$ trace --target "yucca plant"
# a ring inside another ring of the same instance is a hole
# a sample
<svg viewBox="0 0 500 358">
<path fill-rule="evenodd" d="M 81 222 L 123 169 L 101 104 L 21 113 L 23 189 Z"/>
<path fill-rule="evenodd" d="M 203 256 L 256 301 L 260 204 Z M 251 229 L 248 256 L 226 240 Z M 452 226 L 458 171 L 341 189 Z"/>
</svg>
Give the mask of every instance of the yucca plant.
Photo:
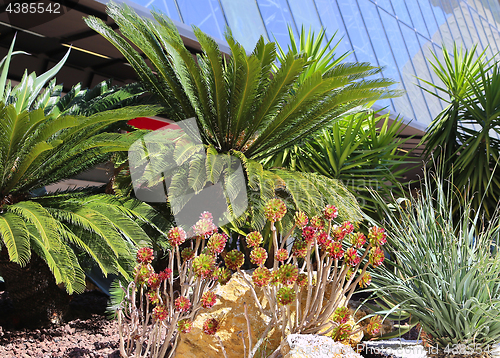
<svg viewBox="0 0 500 358">
<path fill-rule="evenodd" d="M 142 227 L 156 216 L 148 205 L 136 201 L 102 194 L 90 189 L 72 190 L 42 195 L 35 195 L 43 187 L 70 177 L 109 160 L 113 153 L 128 150 L 129 146 L 144 133 L 138 132 L 123 134 L 106 131 L 112 124 L 140 116 L 156 114 L 159 109 L 149 106 L 139 106 L 96 112 L 87 107 L 89 116 L 70 115 L 66 113 L 77 110 L 63 105 L 67 98 L 60 99 L 54 86 L 50 84 L 46 91 L 40 94 L 44 84 L 56 73 L 64 61 L 49 72 L 41 76 L 26 73 L 19 85 L 12 89 L 5 82 L 14 46 L 13 42 L 2 68 L 0 88 L 5 89 L 0 106 L 0 272 L 5 281 L 6 288 L 17 310 L 16 315 L 25 324 L 35 324 L 48 321 L 57 322 L 61 320 L 65 305 L 68 301 L 67 294 L 56 286 L 61 284 L 68 293 L 82 292 L 85 287 L 85 276 L 77 256 L 84 254 L 95 262 L 105 274 L 116 273 L 127 277 L 133 265 L 133 255 L 135 246 L 152 243 Z"/>
<path fill-rule="evenodd" d="M 478 53 L 476 47 L 469 51 L 460 49 L 455 46 L 452 57 L 443 46 L 443 60 L 439 60 L 435 53 L 431 62 L 434 71 L 443 83 L 443 87 L 430 83 L 438 92 L 438 98 L 449 104 L 432 122 L 421 142 L 425 147 L 426 159 L 435 158 L 430 164 L 436 163 L 444 168 L 444 174 L 452 179 L 453 184 L 460 188 L 470 187 L 474 195 L 471 204 L 473 209 L 482 210 L 488 218 L 495 210 L 500 194 L 500 173 L 496 168 L 499 159 L 500 145 L 499 135 L 500 121 L 498 116 L 500 109 L 500 71 L 497 64 L 485 59 L 484 53 Z M 453 209 L 457 210 L 461 203 L 457 200 Z"/>
<path fill-rule="evenodd" d="M 388 240 L 393 249 L 392 258 L 393 264 L 384 266 L 377 275 L 373 275 L 373 282 L 377 288 L 377 295 L 392 311 L 392 317 L 412 317 L 412 321 L 420 324 L 425 342 L 439 348 L 439 353 L 475 354 L 479 356 L 500 341 L 500 278 L 499 223 L 500 217 L 498 211 L 493 212 L 488 223 L 484 225 L 480 213 L 473 211 L 473 201 L 469 194 L 456 189 L 446 189 L 441 177 L 427 173 L 416 196 L 397 200 L 384 205 Z M 455 199 L 462 203 L 458 221 L 453 211 Z"/>
<path fill-rule="evenodd" d="M 85 20 L 87 24 L 111 42 L 126 58 L 137 73 L 144 86 L 159 98 L 166 116 L 176 122 L 195 117 L 204 144 L 208 147 L 207 158 L 223 153 L 237 156 L 244 164 L 250 201 L 254 203 L 249 212 L 251 225 L 260 229 L 265 223 L 262 205 L 278 193 L 290 200 L 290 204 L 312 214 L 318 213 L 327 202 L 342 208 L 352 218 L 357 216 L 357 204 L 345 189 L 335 181 L 316 174 L 295 173 L 282 169 L 264 170 L 257 160 L 302 142 L 325 125 L 335 121 L 347 112 L 359 110 L 365 103 L 395 95 L 387 88 L 394 82 L 383 79 L 367 79 L 381 70 L 366 63 L 337 63 L 325 73 L 314 71 L 297 87 L 300 76 L 307 71 L 311 64 L 305 56 L 289 52 L 274 72 L 272 68 L 277 59 L 275 43 L 267 43 L 261 38 L 250 55 L 236 42 L 229 31 L 225 37 L 231 51 L 228 55 L 222 53 L 214 40 L 197 28 L 193 29 L 202 51 L 195 59 L 185 46 L 175 26 L 169 19 L 157 12 L 152 13 L 154 20 L 142 18 L 127 6 L 109 3 L 107 11 L 119 27 L 120 35 L 97 18 L 89 17 Z M 221 167 L 209 167 L 215 162 L 209 161 L 208 166 L 200 171 L 210 173 L 224 173 Z M 128 41 L 142 51 L 149 61 L 149 65 Z M 340 192 L 332 198 L 329 194 L 333 191 L 331 187 Z M 338 203 L 339 195 L 345 203 Z M 246 223 L 244 218 L 237 226 Z M 189 183 L 187 179 L 179 182 Z"/>
</svg>

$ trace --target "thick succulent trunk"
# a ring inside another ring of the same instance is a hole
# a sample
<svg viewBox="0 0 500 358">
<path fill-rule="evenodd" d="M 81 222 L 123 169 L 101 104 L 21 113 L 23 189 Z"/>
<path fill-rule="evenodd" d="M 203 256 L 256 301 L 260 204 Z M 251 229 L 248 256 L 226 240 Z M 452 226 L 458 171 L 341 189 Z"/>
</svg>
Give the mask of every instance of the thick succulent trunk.
<svg viewBox="0 0 500 358">
<path fill-rule="evenodd" d="M 68 310 L 69 306 L 69 297 L 67 293 L 56 285 L 54 277 L 46 263 L 38 255 L 33 254 L 29 263 L 24 267 L 11 262 L 8 258 L 5 246 L 0 253 L 0 275 L 4 278 L 6 290 L 10 297 L 14 306 L 14 311 L 12 315 L 12 323 L 18 326 L 27 326 L 31 327 L 49 324 L 57 324 L 61 323 L 64 315 Z"/>
</svg>

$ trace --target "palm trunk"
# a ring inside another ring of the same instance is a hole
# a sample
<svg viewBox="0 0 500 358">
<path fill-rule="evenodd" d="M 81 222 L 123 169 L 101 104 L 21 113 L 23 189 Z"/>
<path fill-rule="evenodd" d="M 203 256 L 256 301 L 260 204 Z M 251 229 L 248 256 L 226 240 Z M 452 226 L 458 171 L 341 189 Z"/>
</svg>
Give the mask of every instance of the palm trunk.
<svg viewBox="0 0 500 358">
<path fill-rule="evenodd" d="M 12 323 L 17 326 L 21 326 L 32 327 L 49 324 L 60 324 L 69 307 L 69 297 L 67 293 L 56 285 L 53 275 L 46 263 L 39 257 L 33 253 L 30 262 L 24 267 L 9 261 L 5 246 L 0 253 L 0 275 L 4 278 L 6 290 L 8 292 L 14 307 L 14 311 L 12 315 Z"/>
</svg>

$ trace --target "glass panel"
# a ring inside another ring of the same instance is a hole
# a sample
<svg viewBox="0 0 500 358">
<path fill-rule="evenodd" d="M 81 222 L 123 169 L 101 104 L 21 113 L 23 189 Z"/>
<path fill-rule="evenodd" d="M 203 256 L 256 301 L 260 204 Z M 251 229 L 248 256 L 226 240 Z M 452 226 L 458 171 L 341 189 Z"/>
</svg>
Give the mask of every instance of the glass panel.
<svg viewBox="0 0 500 358">
<path fill-rule="evenodd" d="M 180 0 L 178 4 L 184 23 L 188 25 L 194 25 L 198 27 L 203 31 L 219 39 L 223 39 L 223 36 L 226 24 L 218 0 L 200 0 L 184 1 Z"/>
<path fill-rule="evenodd" d="M 493 15 L 490 8 L 489 1 L 490 0 L 481 0 L 482 5 L 484 9 L 485 14 L 486 14 L 487 19 L 490 23 L 494 23 L 495 19 L 494 21 Z"/>
<path fill-rule="evenodd" d="M 488 33 L 488 37 L 490 40 L 490 46 L 494 53 L 497 53 L 498 51 L 498 41 L 495 40 L 497 40 L 498 32 L 494 27 L 490 25 L 488 28 L 489 28 L 490 32 Z M 497 36 L 495 36 L 495 31 L 497 34 Z"/>
<path fill-rule="evenodd" d="M 390 0 L 376 0 L 375 3 L 379 6 L 385 10 L 389 13 L 392 14 L 394 14 L 394 11 Z"/>
<path fill-rule="evenodd" d="M 468 0 L 469 4 L 478 11 L 479 15 L 485 18 L 487 18 L 483 7 L 480 0 Z"/>
<path fill-rule="evenodd" d="M 357 61 L 364 62 L 368 62 L 376 66 L 377 64 L 369 38 L 358 7 L 355 1 L 347 0 L 339 0 L 338 3 L 343 19 L 351 41 Z"/>
<path fill-rule="evenodd" d="M 500 4 L 495 0 L 488 0 L 489 8 L 492 13 L 493 16 L 496 23 L 500 23 Z"/>
<path fill-rule="evenodd" d="M 171 20 L 181 21 L 177 8 L 175 4 L 175 0 L 135 0 L 132 2 L 143 6 L 150 9 L 156 9 L 167 15 Z"/>
<path fill-rule="evenodd" d="M 315 0 L 318 9 L 322 10 L 319 12 L 321 20 L 326 31 L 328 38 L 330 39 L 334 36 L 335 32 L 337 32 L 333 41 L 334 44 L 340 40 L 341 40 L 336 52 L 339 55 L 343 54 L 346 52 L 351 52 L 352 48 L 350 43 L 349 38 L 346 32 L 343 21 L 338 8 L 336 4 L 328 0 Z M 351 61 L 355 61 L 354 57 L 351 55 L 352 58 Z"/>
<path fill-rule="evenodd" d="M 497 50 L 497 46 L 494 38 L 493 37 L 492 31 L 489 24 L 488 25 L 487 21 L 482 18 L 481 19 L 481 23 L 483 24 L 483 28 L 484 28 L 488 39 L 488 43 L 494 53 L 495 53 L 499 50 Z"/>
<path fill-rule="evenodd" d="M 411 100 L 410 91 L 414 86 L 412 82 L 414 78 L 414 74 L 413 67 L 411 62 L 401 33 L 399 27 L 398 22 L 395 18 L 383 11 L 380 11 L 381 20 L 391 47 L 394 51 L 393 52 L 396 63 L 400 73 L 400 77 L 407 92 L 406 96 L 402 98 L 395 98 L 394 101 L 396 107 L 396 111 L 408 118 L 416 118 L 415 114 L 411 106 L 406 103 L 405 97 L 409 97 Z"/>
<path fill-rule="evenodd" d="M 391 0 L 395 13 L 399 20 L 404 22 L 408 25 L 412 27 L 413 27 L 408 11 L 404 3 L 404 1 L 398 0 Z"/>
<path fill-rule="evenodd" d="M 247 51 L 251 51 L 262 34 L 267 40 L 267 33 L 256 2 L 244 0 L 221 0 L 221 1 L 227 21 L 235 38 L 240 42 Z"/>
<path fill-rule="evenodd" d="M 419 76 L 427 70 L 427 66 L 422 54 L 419 43 L 414 30 L 401 23 L 401 29 L 413 66 L 410 72 L 411 63 L 410 61 L 406 64 L 403 73 L 408 73 L 406 82 L 410 82 L 406 86 L 408 92 L 414 108 L 418 108 L 416 119 L 420 122 L 426 124 L 430 123 L 430 113 L 421 90 L 416 84 L 420 84 L 418 80 L 414 75 Z"/>
<path fill-rule="evenodd" d="M 271 42 L 275 39 L 285 51 L 290 42 L 287 25 L 291 25 L 295 35 L 297 35 L 292 16 L 291 15 L 286 0 L 257 0 L 258 5 Z"/>
<path fill-rule="evenodd" d="M 473 9 L 465 4 L 466 3 L 461 3 L 460 5 L 462 9 L 462 13 L 464 14 L 465 22 L 467 23 L 467 27 L 471 36 L 472 44 L 477 46 L 478 49 L 483 50 L 483 42 L 482 44 L 481 39 L 479 36 L 479 29 L 476 28 L 476 25 L 472 19 L 472 17 L 471 13 L 475 13 L 474 9 Z"/>
<path fill-rule="evenodd" d="M 367 62 L 375 66 L 379 66 L 377 60 L 374 54 L 373 49 L 364 24 L 356 1 L 348 0 L 338 0 L 338 4 L 351 41 L 357 61 L 362 62 Z M 390 106 L 390 100 L 384 100 L 383 101 L 379 101 L 381 106 Z M 382 77 L 380 74 L 376 77 Z"/>
<path fill-rule="evenodd" d="M 322 26 L 315 5 L 312 0 L 288 0 L 289 5 L 296 23 L 299 33 L 302 25 L 303 25 L 307 32 L 309 28 L 317 34 L 321 30 Z"/>
<path fill-rule="evenodd" d="M 416 28 L 418 32 L 425 36 L 429 37 L 430 36 L 421 13 L 420 8 L 417 2 L 415 1 L 408 1 L 407 0 L 406 5 L 410 14 L 414 27 Z"/>
<path fill-rule="evenodd" d="M 500 42 L 500 36 L 499 32 L 495 27 L 491 26 L 490 27 L 493 34 L 493 37 L 495 41 L 495 46 L 496 44 L 497 51 L 500 50 L 500 46 L 499 48 Z"/>
<path fill-rule="evenodd" d="M 465 11 L 465 15 L 462 9 L 461 3 L 458 3 L 458 7 L 454 11 L 456 20 L 462 35 L 466 48 L 472 48 L 473 44 L 478 44 L 479 48 L 481 48 L 481 44 L 478 40 L 476 31 L 470 17 L 470 15 L 468 12 L 466 7 Z M 475 41 L 473 40 L 473 36 L 475 36 Z"/>
<path fill-rule="evenodd" d="M 434 83 L 434 79 L 432 76 L 431 72 L 427 58 L 432 58 L 431 52 L 432 44 L 422 36 L 417 35 L 421 50 L 417 56 L 412 59 L 414 63 L 416 68 L 416 72 L 418 77 L 426 81 Z M 431 117 L 434 118 L 441 112 L 443 108 L 441 102 L 438 98 L 431 94 L 423 90 L 423 93 L 429 109 Z M 435 93 L 436 93 L 435 88 L 419 80 L 421 86 Z"/>
<path fill-rule="evenodd" d="M 430 3 L 437 23 L 441 32 L 442 40 L 445 44 L 447 48 L 453 48 L 453 39 L 448 26 L 447 19 L 443 11 L 441 3 L 439 0 L 437 1 L 434 0 Z"/>
<path fill-rule="evenodd" d="M 365 24 L 366 24 L 368 33 L 380 66 L 384 67 L 383 72 L 383 77 L 400 82 L 401 80 L 400 75 L 398 70 L 390 47 L 379 16 L 377 8 L 370 0 L 359 0 L 359 4 Z M 394 88 L 402 89 L 401 83 Z M 407 102 L 405 107 L 410 107 L 409 101 Z"/>
<path fill-rule="evenodd" d="M 434 17 L 432 8 L 428 0 L 418 0 L 419 5 L 422 13 L 429 33 L 432 40 L 437 43 L 441 43 L 441 35 L 439 30 L 439 26 L 437 25 L 435 17 Z"/>
<path fill-rule="evenodd" d="M 471 14 L 480 40 L 483 46 L 483 50 L 487 45 L 486 54 L 489 58 L 493 56 L 493 52 L 489 43 L 487 35 L 484 29 L 479 16 L 478 13 L 471 8 L 467 7 L 469 10 Z"/>
<path fill-rule="evenodd" d="M 457 0 L 441 0 L 447 21 L 450 28 L 451 33 L 455 42 L 458 44 L 464 43 L 463 35 L 459 29 L 455 15 L 456 10 L 460 11 L 459 6 Z"/>
</svg>

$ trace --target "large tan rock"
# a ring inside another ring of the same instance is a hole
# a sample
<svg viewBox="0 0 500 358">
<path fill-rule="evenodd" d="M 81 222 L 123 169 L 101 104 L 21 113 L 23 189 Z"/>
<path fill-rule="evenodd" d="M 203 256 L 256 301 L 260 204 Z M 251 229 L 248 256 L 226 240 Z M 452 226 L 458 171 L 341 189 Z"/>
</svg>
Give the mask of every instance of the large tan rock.
<svg viewBox="0 0 500 358">
<path fill-rule="evenodd" d="M 330 337 L 315 335 L 307 335 L 293 334 L 287 336 L 280 348 L 280 352 L 284 358 L 362 358 L 362 356 L 354 351 L 352 347 L 333 341 Z"/>
<path fill-rule="evenodd" d="M 244 358 L 244 348 L 241 338 L 242 333 L 245 338 L 245 343 L 248 347 L 247 330 L 247 324 L 244 313 L 244 303 L 246 302 L 251 329 L 253 345 L 257 342 L 258 338 L 264 331 L 269 320 L 266 316 L 261 315 L 249 288 L 239 273 L 235 273 L 229 282 L 224 286 L 220 286 L 216 289 L 217 303 L 209 310 L 203 309 L 194 322 L 192 331 L 187 334 L 182 334 L 176 351 L 176 356 L 184 358 L 219 358 L 223 356 L 217 338 L 203 333 L 203 324 L 207 318 L 217 318 L 220 322 L 220 327 L 217 334 L 221 339 L 227 354 L 228 358 Z M 281 333 L 273 329 L 260 349 L 265 349 L 268 355 L 278 347 L 281 341 Z M 251 276 L 244 272 L 247 278 L 251 283 Z"/>
<path fill-rule="evenodd" d="M 245 343 L 248 347 L 247 324 L 244 313 L 244 304 L 246 302 L 251 329 L 253 345 L 257 342 L 260 336 L 265 330 L 269 321 L 268 317 L 261 315 L 250 290 L 240 273 L 235 273 L 229 282 L 224 286 L 219 286 L 215 291 L 217 298 L 217 303 L 209 310 L 203 309 L 194 322 L 192 331 L 187 334 L 181 334 L 176 352 L 177 357 L 195 358 L 202 356 L 208 358 L 218 358 L 222 356 L 221 348 L 217 338 L 203 333 L 203 324 L 207 318 L 217 318 L 220 322 L 220 327 L 217 333 L 224 345 L 228 358 L 240 358 L 244 356 L 244 348 L 241 338 L 242 334 L 245 338 Z M 261 347 L 268 355 L 281 345 L 281 331 L 272 329 L 264 343 Z M 353 346 L 360 342 L 363 337 L 363 332 L 361 331 L 351 338 L 350 342 Z M 264 308 L 268 308 L 267 303 L 260 289 L 256 289 L 257 295 Z M 305 307 L 307 294 L 301 294 L 301 307 Z M 243 273 L 249 282 L 252 282 L 251 271 Z M 328 288 L 325 300 L 331 299 Z M 354 326 L 354 319 L 347 322 Z M 291 310 L 294 316 L 294 309 L 292 305 Z"/>
</svg>

